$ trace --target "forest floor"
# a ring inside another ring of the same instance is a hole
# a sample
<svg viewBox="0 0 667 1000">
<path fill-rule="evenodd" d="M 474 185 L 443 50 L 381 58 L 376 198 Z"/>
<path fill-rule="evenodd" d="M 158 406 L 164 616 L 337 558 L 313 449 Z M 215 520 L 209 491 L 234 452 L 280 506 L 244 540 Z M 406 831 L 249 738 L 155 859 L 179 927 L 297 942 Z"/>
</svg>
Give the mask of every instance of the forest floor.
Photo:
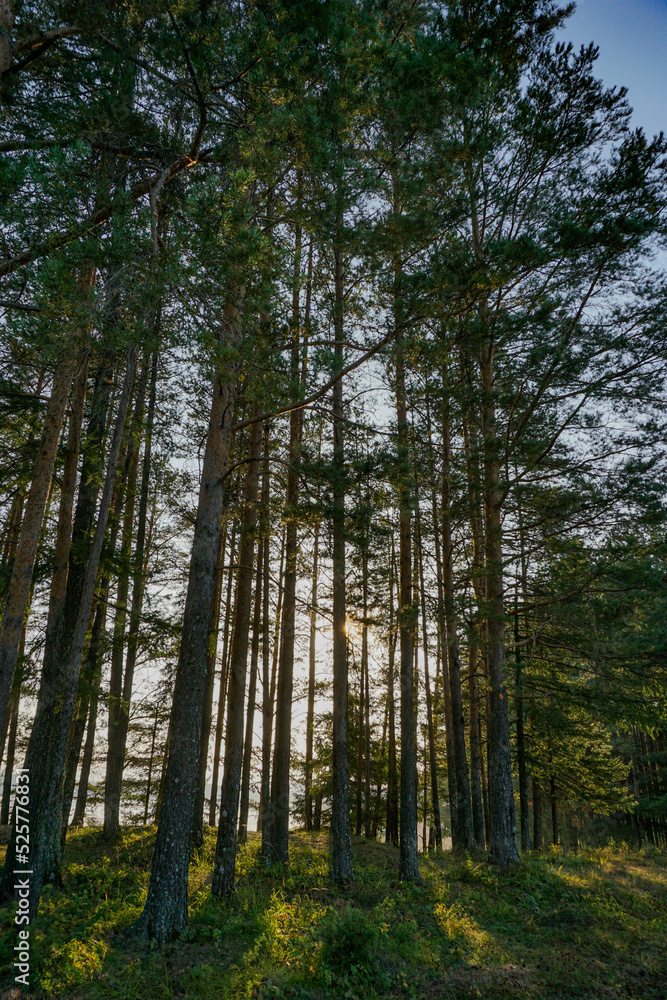
<svg viewBox="0 0 667 1000">
<path fill-rule="evenodd" d="M 328 877 L 328 840 L 326 834 L 292 836 L 290 870 L 266 870 L 260 860 L 256 838 L 239 851 L 236 897 L 222 905 L 211 900 L 210 887 L 215 837 L 211 830 L 190 872 L 190 925 L 184 937 L 164 949 L 145 947 L 122 934 L 141 911 L 147 885 L 155 828 L 127 828 L 117 846 L 106 845 L 99 830 L 89 827 L 68 837 L 64 866 L 65 892 L 45 889 L 38 919 L 31 927 L 31 991 L 15 989 L 10 969 L 15 938 L 12 910 L 0 910 L 0 999 L 49 998 L 56 1000 L 239 1000 L 243 998 L 302 998 L 306 1000 L 396 998 L 543 1000 L 561 998 L 664 1000 L 667 996 L 667 854 L 611 847 L 570 854 L 551 849 L 501 873 L 479 859 L 447 855 L 420 858 L 421 883 L 401 884 L 397 879 L 398 853 L 392 846 L 353 839 L 355 880 L 340 889 Z"/>
</svg>

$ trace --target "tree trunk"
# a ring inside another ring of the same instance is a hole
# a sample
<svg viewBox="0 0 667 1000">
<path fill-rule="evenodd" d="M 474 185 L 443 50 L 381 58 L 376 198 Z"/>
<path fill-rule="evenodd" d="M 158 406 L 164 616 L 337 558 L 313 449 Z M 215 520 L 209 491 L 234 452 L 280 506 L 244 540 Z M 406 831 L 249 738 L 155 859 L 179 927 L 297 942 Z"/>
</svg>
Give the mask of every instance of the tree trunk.
<svg viewBox="0 0 667 1000">
<path fill-rule="evenodd" d="M 400 814 L 400 847 L 399 878 L 404 879 L 418 879 L 416 756 L 413 658 L 416 629 L 415 609 L 412 592 L 412 511 L 411 469 L 409 445 L 409 429 L 406 403 L 400 296 L 400 264 L 395 270 L 394 295 L 395 321 L 397 334 L 396 347 L 396 397 L 398 442 L 399 508 L 399 617 L 401 706 Z"/>
<path fill-rule="evenodd" d="M 377 838 L 378 826 L 382 801 L 382 790 L 383 784 L 381 771 L 377 783 L 376 794 L 371 833 L 371 839 L 376 840 Z M 385 704 L 385 708 L 382 735 L 380 753 L 380 761 L 382 766 L 384 766 L 386 749 L 388 714 L 388 700 Z"/>
<path fill-rule="evenodd" d="M 284 573 L 286 530 L 284 525 L 280 546 L 280 557 L 278 581 L 278 592 L 274 625 L 274 633 L 269 690 L 269 704 L 271 708 L 268 731 L 269 760 L 271 756 L 270 750 L 273 744 L 273 727 L 276 710 L 276 688 L 277 670 L 281 641 L 282 604 L 284 589 Z M 270 808 L 263 809 L 264 800 L 261 793 L 260 797 L 258 821 L 260 829 L 264 832 L 263 819 L 267 816 L 270 830 Z M 268 857 L 267 864 L 272 864 L 271 856 Z M 270 804 L 270 790 L 269 796 L 266 800 Z M 270 788 L 270 774 L 269 776 L 269 790 Z M 267 845 L 271 842 L 267 840 Z"/>
<path fill-rule="evenodd" d="M 96 375 L 89 422 L 85 441 L 78 500 L 72 524 L 71 507 L 63 512 L 62 497 L 59 530 L 61 555 L 52 578 L 43 672 L 51 673 L 53 662 L 67 655 L 81 600 L 92 531 L 95 523 L 96 505 L 103 458 L 105 433 L 111 395 L 112 374 L 108 358 L 101 362 Z M 89 653 L 81 670 L 77 687 L 75 719 L 69 736 L 64 788 L 60 843 L 61 852 L 64 847 L 84 729 L 88 712 L 94 666 Z M 122 504 L 125 475 L 116 477 L 109 520 L 109 528 L 106 549 L 114 553 L 119 524 L 118 513 Z M 100 599 L 107 605 L 109 586 L 108 573 L 99 586 Z"/>
<path fill-rule="evenodd" d="M 424 854 L 428 851 L 427 838 L 428 815 L 429 811 L 428 806 L 428 752 L 428 746 L 427 739 L 424 740 L 423 755 L 424 764 L 423 769 L 423 812 L 422 835 L 422 850 Z"/>
<path fill-rule="evenodd" d="M 480 746 L 480 764 L 483 804 L 487 846 L 488 846 L 490 835 L 490 814 L 486 759 L 488 755 L 484 753 L 482 724 L 480 716 L 479 738 Z M 488 697 L 484 699 L 484 703 L 486 710 L 486 718 L 488 718 Z M 487 672 L 485 669 L 485 686 L 488 678 Z M 484 666 L 486 661 L 484 660 Z"/>
<path fill-rule="evenodd" d="M 241 793 L 238 840 L 241 845 L 247 843 L 248 823 L 250 796 L 250 783 L 254 728 L 254 718 L 257 694 L 257 679 L 261 622 L 263 567 L 262 563 L 263 539 L 259 540 L 257 548 L 257 562 L 252 635 L 250 679 L 249 683 L 245 735 L 241 781 Z"/>
<path fill-rule="evenodd" d="M 270 808 L 262 809 L 262 804 L 270 804 L 271 740 L 273 713 L 273 705 L 270 687 L 269 600 L 270 580 L 270 523 L 269 500 L 270 487 L 269 466 L 269 426 L 267 422 L 264 429 L 263 479 L 262 490 L 263 520 L 263 573 L 262 638 L 262 751 L 260 805 L 258 816 L 258 828 L 261 819 L 262 846 L 261 844 L 262 859 L 268 866 L 271 861 L 271 821 Z M 279 577 L 279 596 L 281 582 Z"/>
<path fill-rule="evenodd" d="M 71 825 L 78 826 L 83 825 L 94 749 L 102 668 L 102 655 L 101 642 L 105 627 L 107 606 L 107 596 L 105 592 L 99 599 L 89 645 L 88 660 L 92 666 L 86 740 L 84 745 L 75 810 Z"/>
<path fill-rule="evenodd" d="M 315 524 L 313 547 L 313 566 L 309 650 L 309 671 L 306 734 L 305 787 L 305 821 L 306 831 L 310 832 L 312 828 L 313 816 L 313 804 L 311 791 L 312 785 L 314 715 L 316 667 L 317 604 L 319 532 L 319 522 Z"/>
<path fill-rule="evenodd" d="M 272 863 L 272 857 L 270 843 L 270 802 L 271 772 L 273 737 L 273 724 L 275 712 L 275 686 L 277 663 L 277 652 L 274 645 L 273 656 L 269 655 L 270 668 L 269 668 L 267 694 L 263 691 L 262 710 L 263 725 L 262 746 L 262 774 L 258 807 L 257 824 L 257 831 L 262 833 L 262 856 L 269 867 Z M 268 797 L 265 796 L 264 769 L 265 764 L 268 768 L 267 785 Z M 269 716 L 265 726 L 264 709 L 268 703 Z M 275 642 L 277 643 L 279 635 L 279 621 L 275 628 Z M 278 579 L 278 588 L 280 592 L 280 581 L 282 577 L 282 557 L 281 559 L 281 570 Z M 270 569 L 267 563 L 266 575 L 270 581 Z M 264 802 L 268 803 L 268 808 L 264 808 Z M 265 579 L 265 594 L 267 584 Z M 267 749 L 265 753 L 265 742 Z M 267 555 L 265 551 L 263 557 Z"/>
<path fill-rule="evenodd" d="M 527 852 L 531 850 L 528 782 L 525 745 L 523 680 L 522 673 L 522 649 L 520 643 L 519 612 L 518 600 L 519 596 L 518 580 L 515 592 L 514 627 L 515 655 L 516 740 L 519 783 L 521 846 L 522 851 Z M 525 603 L 527 583 L 527 566 L 524 535 L 524 527 L 520 491 L 517 497 L 517 508 L 520 544 L 522 598 Z"/>
<path fill-rule="evenodd" d="M 155 824 L 159 826 L 163 800 L 163 796 L 165 784 L 170 745 L 171 737 L 172 714 L 170 713 L 166 739 L 164 748 L 162 764 L 155 809 Z M 172 709 L 173 707 L 173 691 L 172 693 Z"/>
<path fill-rule="evenodd" d="M 77 685 L 101 552 L 110 508 L 136 364 L 136 349 L 131 346 L 128 350 L 125 377 L 120 395 L 116 420 L 96 527 L 90 550 L 78 613 L 67 656 L 54 665 L 50 674 L 42 674 L 36 714 L 31 733 L 26 762 L 31 774 L 30 821 L 32 874 L 30 892 L 30 915 L 36 916 L 43 881 L 60 882 L 59 865 L 59 839 L 62 808 L 62 790 L 68 738 L 72 719 Z M 13 877 L 10 859 L 14 857 L 14 826 L 3 877 L 3 892 L 11 891 Z"/>
<path fill-rule="evenodd" d="M 440 540 L 441 519 L 438 515 L 436 496 L 436 479 L 435 464 L 431 434 L 429 402 L 428 395 L 426 399 L 427 410 L 430 468 L 432 485 L 431 494 L 431 501 L 434 537 L 434 548 L 438 594 L 438 642 L 436 650 L 436 675 L 440 676 L 445 725 L 445 743 L 447 766 L 447 784 L 449 801 L 450 827 L 454 840 L 454 831 L 459 829 L 457 812 L 458 800 L 453 732 L 454 728 L 447 656 L 448 643 L 447 639 L 443 561 Z"/>
<path fill-rule="evenodd" d="M 527 852 L 531 850 L 528 781 L 526 765 L 522 681 L 522 671 L 521 650 L 519 644 L 519 637 L 518 608 L 515 608 L 515 652 L 516 684 L 516 726 L 517 758 L 519 777 L 520 814 L 521 834 L 521 850 Z"/>
<path fill-rule="evenodd" d="M 61 825 L 61 850 L 64 849 L 77 773 L 84 733 L 88 716 L 94 678 L 94 662 L 87 656 L 81 670 L 77 692 L 73 722 L 70 730 L 65 771 Z M 95 610 L 89 648 L 92 641 L 92 633 L 97 615 Z"/>
<path fill-rule="evenodd" d="M 237 826 L 243 753 L 243 730 L 247 667 L 247 659 L 257 521 L 257 503 L 261 450 L 261 423 L 257 421 L 251 425 L 251 431 L 247 471 L 243 493 L 244 501 L 243 518 L 239 548 L 239 565 L 234 626 L 230 665 L 224 771 L 221 794 L 221 810 L 215 855 L 212 888 L 213 896 L 229 896 L 235 888 L 235 862 L 237 842 Z M 253 416 L 259 416 L 259 405 L 255 403 Z"/>
<path fill-rule="evenodd" d="M 104 651 L 102 647 L 106 622 L 110 584 L 109 569 L 99 584 L 97 603 L 86 660 L 79 683 L 79 696 L 89 701 L 88 727 L 82 765 L 77 802 L 73 824 L 82 824 L 85 811 L 96 729 L 98 704 Z M 123 500 L 124 483 L 117 479 L 109 522 L 108 551 L 114 554 L 120 523 L 119 515 Z M 73 784 L 76 773 L 76 764 L 75 759 L 78 755 L 79 745 L 71 749 L 68 759 L 68 775 L 65 788 L 63 810 L 63 826 L 68 818 L 71 805 L 67 798 L 73 795 Z"/>
<path fill-rule="evenodd" d="M 450 485 L 451 467 L 450 456 L 451 452 L 449 406 L 449 398 L 446 369 L 443 374 L 442 466 L 442 546 L 444 607 L 447 641 L 447 658 L 452 721 L 452 735 L 456 781 L 457 808 L 455 813 L 456 821 L 452 828 L 452 841 L 454 849 L 468 851 L 474 846 L 468 766 L 466 756 L 465 731 L 462 698 L 460 662 L 456 618 L 453 567 L 453 546 L 451 526 L 451 494 Z"/>
<path fill-rule="evenodd" d="M 391 544 L 391 555 L 389 581 L 390 586 L 389 601 L 389 614 L 390 618 L 389 629 L 388 660 L 387 688 L 388 706 L 388 764 L 386 841 L 397 847 L 399 842 L 398 831 L 399 822 L 396 750 L 395 707 L 395 665 L 396 631 L 394 619 L 394 583 L 396 568 L 393 534 Z"/>
<path fill-rule="evenodd" d="M 286 506 L 285 585 L 283 602 L 274 754 L 271 790 L 271 849 L 273 863 L 287 863 L 289 859 L 290 781 L 291 734 L 298 546 L 297 537 L 297 505 L 299 497 L 299 445 L 301 433 L 300 412 L 294 408 L 290 414 L 290 435 Z M 296 404 L 301 393 L 301 384 L 299 368 L 299 300 L 301 257 L 301 225 L 297 223 L 295 231 L 295 253 L 292 310 L 291 384 L 292 403 Z"/>
<path fill-rule="evenodd" d="M 488 711 L 489 809 L 490 816 L 489 861 L 504 868 L 518 860 L 513 814 L 513 793 L 505 664 L 502 531 L 501 514 L 502 499 L 500 481 L 500 444 L 497 433 L 494 397 L 493 342 L 488 338 L 482 347 L 480 361 L 482 384 L 482 414 L 484 457 L 484 498 L 486 575 L 489 693 Z"/>
<path fill-rule="evenodd" d="M 15 756 L 16 740 L 19 713 L 20 697 L 20 688 L 18 696 L 10 699 L 10 721 L 7 745 L 7 751 L 3 784 L 2 802 L 0 820 L 0 825 L 6 826 L 9 822 L 9 812 Z M 17 668 L 15 678 L 19 672 Z"/>
<path fill-rule="evenodd" d="M 9 822 L 9 808 L 11 796 L 12 779 L 15 759 L 16 743 L 20 704 L 20 699 L 23 671 L 26 624 L 24 624 L 17 656 L 17 665 L 13 680 L 9 706 L 10 719 L 3 786 L 2 802 L 0 818 L 0 825 L 6 826 Z"/>
<path fill-rule="evenodd" d="M 151 739 L 151 747 L 149 759 L 146 789 L 144 807 L 144 825 L 148 825 L 148 819 L 150 802 L 152 775 L 154 763 L 156 739 L 159 720 L 159 706 L 156 706 L 155 716 Z"/>
<path fill-rule="evenodd" d="M 288 845 L 290 812 L 289 801 L 289 779 L 291 744 L 291 713 L 292 707 L 297 564 L 297 529 L 295 508 L 298 498 L 298 474 L 294 466 L 297 457 L 298 421 L 297 413 L 293 411 L 291 415 L 290 446 L 290 468 L 287 485 L 289 517 L 286 528 L 284 590 L 283 596 L 280 650 L 280 665 L 278 675 L 276 715 L 276 725 L 271 792 L 271 846 L 273 863 L 287 863 L 289 859 Z"/>
<path fill-rule="evenodd" d="M 555 777 L 551 774 L 550 781 L 550 798 L 551 810 L 552 832 L 552 842 L 554 846 L 557 846 L 559 842 L 558 821 L 558 810 L 556 792 L 556 786 Z"/>
<path fill-rule="evenodd" d="M 352 878 L 352 862 L 349 805 L 348 728 L 348 668 L 346 626 L 345 549 L 345 504 L 346 482 L 344 435 L 343 386 L 340 377 L 334 384 L 332 393 L 333 427 L 332 483 L 331 488 L 332 501 L 333 645 L 333 717 L 332 808 L 331 828 L 332 842 L 332 876 L 335 881 L 344 881 Z M 334 313 L 334 371 L 339 372 L 343 367 L 344 310 L 344 281 L 342 251 L 337 238 L 334 243 L 335 290 Z"/>
<path fill-rule="evenodd" d="M 363 572 L 363 611 L 364 619 L 362 627 L 362 671 L 364 678 L 365 699 L 364 704 L 364 831 L 366 839 L 371 838 L 370 787 L 370 693 L 369 670 L 368 635 L 368 559 L 367 542 L 364 537 Z"/>
<path fill-rule="evenodd" d="M 3 538 L 1 563 L 4 571 L 12 563 L 15 557 L 20 535 L 25 497 L 25 489 L 19 484 L 14 494 L 9 514 L 3 528 Z M 32 444 L 34 439 L 31 433 L 25 445 Z M 4 598 L 4 589 L 3 585 L 2 597 Z"/>
<path fill-rule="evenodd" d="M 419 562 L 419 577 L 421 597 L 421 606 L 423 641 L 424 669 L 424 682 L 426 698 L 428 737 L 428 747 L 431 783 L 431 790 L 433 814 L 435 830 L 435 849 L 442 849 L 442 834 L 440 808 L 433 713 L 429 672 L 428 647 L 428 638 L 422 540 L 419 506 L 418 501 L 415 508 L 416 512 L 416 539 Z"/>
<path fill-rule="evenodd" d="M 206 779 L 208 760 L 208 752 L 213 711 L 213 700 L 222 590 L 223 584 L 227 526 L 224 522 L 221 528 L 216 570 L 212 613 L 211 615 L 209 644 L 206 660 L 206 677 L 198 769 L 197 788 L 193 818 L 192 841 L 191 845 L 194 850 L 200 848 L 204 841 L 204 816 Z M 221 696 L 223 700 L 222 679 L 226 674 L 224 666 L 221 671 Z"/>
<path fill-rule="evenodd" d="M 475 632 L 472 632 L 469 640 L 468 659 L 468 683 L 470 714 L 469 739 L 470 753 L 470 767 L 473 835 L 475 843 L 478 847 L 483 847 L 485 843 L 484 811 L 482 789 L 482 763 L 480 738 L 479 700 L 477 670 L 477 658 L 478 652 Z"/>
<path fill-rule="evenodd" d="M 542 815 L 542 795 L 541 788 L 537 779 L 533 778 L 533 844 L 534 850 L 541 850 L 543 846 Z"/>
<path fill-rule="evenodd" d="M 207 656 L 225 488 L 225 477 L 230 452 L 237 386 L 238 362 L 226 360 L 224 376 L 216 376 L 203 464 L 171 718 L 170 745 L 156 842 L 146 903 L 142 914 L 134 926 L 137 933 L 164 943 L 181 933 L 187 922 L 187 893 L 192 824 L 196 793 Z M 239 314 L 236 306 L 227 305 L 227 324 L 237 333 Z"/>
<path fill-rule="evenodd" d="M 73 517 L 81 439 L 81 434 L 88 375 L 88 356 L 82 362 L 74 388 L 62 476 L 59 508 L 47 623 L 46 642 L 49 646 L 54 643 L 57 650 L 62 634 L 66 604 L 72 540 L 80 543 L 84 533 L 92 528 L 97 489 L 90 490 L 90 512 L 82 525 L 79 510 L 79 529 L 73 540 Z M 101 387 L 98 380 L 97 390 L 101 390 L 93 400 L 86 444 L 86 453 L 82 475 L 92 478 L 101 470 L 101 454 L 90 461 L 94 451 L 99 450 L 104 434 L 109 391 Z M 84 503 L 84 486 L 80 496 Z M 100 408 L 96 413 L 96 403 Z"/>
<path fill-rule="evenodd" d="M 236 522 L 233 521 L 230 548 L 230 562 L 229 566 L 222 654 L 219 691 L 211 784 L 211 796 L 209 806 L 209 826 L 215 826 L 219 777 L 219 771 L 228 678 L 228 651 L 230 624 L 233 602 L 234 569 L 236 554 Z M 219 627 L 219 613 L 214 628 L 217 652 L 217 631 Z"/>
<path fill-rule="evenodd" d="M 4 729 L 8 713 L 8 706 L 22 629 L 27 610 L 31 583 L 47 501 L 50 490 L 62 425 L 72 382 L 78 363 L 72 346 L 55 370 L 50 398 L 47 406 L 30 489 L 27 500 L 0 629 L 0 724 Z"/>
<path fill-rule="evenodd" d="M 145 588 L 144 566 L 151 465 L 152 440 L 155 412 L 159 352 L 157 348 L 153 351 L 150 369 L 149 402 L 146 423 L 136 540 L 132 571 L 132 596 L 125 668 L 121 692 L 120 687 L 125 619 L 125 609 L 127 603 L 135 487 L 138 465 L 139 438 L 141 431 L 145 386 L 143 379 L 138 394 L 135 434 L 136 438 L 129 467 L 125 522 L 121 552 L 125 555 L 126 565 L 118 586 L 118 602 L 121 613 L 118 635 L 114 634 L 114 640 L 117 663 L 114 670 L 114 655 L 112 650 L 112 675 L 117 677 L 112 701 L 110 685 L 109 726 L 109 744 L 105 790 L 104 834 L 108 838 L 115 838 L 120 832 L 119 815 L 133 679 L 138 649 L 139 633 Z M 156 333 L 159 327 L 160 314 L 158 309 L 155 326 Z"/>
<path fill-rule="evenodd" d="M 356 772 L 355 805 L 355 836 L 360 837 L 362 828 L 362 811 L 363 769 L 364 720 L 364 697 L 365 675 L 365 666 L 363 661 L 360 666 L 359 679 L 359 689 L 357 723 L 357 749 Z M 354 670 L 355 664 L 353 655 L 352 665 Z"/>
<path fill-rule="evenodd" d="M 77 523 L 74 532 L 72 519 L 83 412 L 87 379 L 87 365 L 76 383 L 75 400 L 68 435 L 68 443 L 62 485 L 55 563 L 51 586 L 51 598 L 47 631 L 47 643 L 54 643 L 56 656 L 63 654 L 63 623 L 73 621 L 80 595 L 80 586 L 76 586 L 76 579 L 82 580 L 82 562 L 74 560 L 72 585 L 68 598 L 68 581 L 71 543 L 80 541 L 92 527 L 97 490 L 87 485 L 89 477 L 94 479 L 101 456 L 101 447 L 108 404 L 108 390 L 99 374 L 93 400 L 91 424 L 88 430 L 80 496 L 81 507 L 77 506 Z M 89 708 L 94 670 L 88 655 L 80 676 L 77 692 L 77 708 L 68 746 L 64 789 L 60 848 L 64 847 L 82 742 Z M 115 535 L 111 547 L 115 546 Z"/>
<path fill-rule="evenodd" d="M 112 644 L 110 681 L 109 685 L 108 746 L 105 785 L 103 834 L 106 839 L 115 841 L 120 835 L 120 807 L 125 746 L 124 736 L 129 718 L 129 704 L 125 705 L 123 697 L 123 667 L 128 598 L 131 566 L 130 562 L 134 523 L 134 517 L 140 441 L 143 419 L 146 375 L 145 369 L 140 379 L 134 413 L 130 429 L 125 465 L 125 487 L 114 624 Z"/>
</svg>

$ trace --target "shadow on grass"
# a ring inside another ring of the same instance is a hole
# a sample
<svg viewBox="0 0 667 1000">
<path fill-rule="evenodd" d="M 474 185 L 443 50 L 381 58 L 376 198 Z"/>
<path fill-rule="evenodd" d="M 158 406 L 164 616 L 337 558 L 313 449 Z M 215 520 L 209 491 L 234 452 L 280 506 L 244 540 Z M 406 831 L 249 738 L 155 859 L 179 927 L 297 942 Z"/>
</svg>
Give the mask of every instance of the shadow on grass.
<svg viewBox="0 0 667 1000">
<path fill-rule="evenodd" d="M 210 887 L 215 837 L 212 830 L 192 863 L 190 874 L 190 923 L 184 936 L 165 949 L 147 948 L 121 933 L 141 912 L 147 887 L 154 829 L 126 829 L 118 846 L 105 845 L 99 831 L 87 829 L 70 836 L 65 857 L 65 893 L 46 889 L 32 936 L 34 997 L 82 1000 L 236 1000 L 242 998 L 444 998 L 631 998 L 657 1000 L 665 997 L 667 858 L 609 850 L 570 855 L 554 852 L 532 857 L 505 873 L 491 868 L 480 858 L 443 856 L 420 858 L 421 883 L 403 885 L 397 880 L 398 852 L 389 845 L 353 839 L 355 881 L 339 887 L 330 882 L 327 834 L 292 836 L 290 866 L 265 869 L 255 839 L 239 851 L 236 895 L 225 904 L 212 901 Z M 8 969 L 14 938 L 11 913 L 3 911 L 0 924 L 3 967 Z"/>
</svg>

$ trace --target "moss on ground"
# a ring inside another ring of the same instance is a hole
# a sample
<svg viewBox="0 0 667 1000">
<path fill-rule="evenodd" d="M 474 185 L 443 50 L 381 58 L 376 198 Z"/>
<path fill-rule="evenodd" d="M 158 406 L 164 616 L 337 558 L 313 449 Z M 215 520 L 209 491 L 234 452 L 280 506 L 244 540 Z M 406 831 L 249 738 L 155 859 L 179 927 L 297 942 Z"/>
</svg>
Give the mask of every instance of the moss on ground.
<svg viewBox="0 0 667 1000">
<path fill-rule="evenodd" d="M 15 993 L 10 974 L 0 981 L 0 996 L 59 1000 L 239 1000 L 243 998 L 360 998 L 419 998 L 550 1000 L 576 998 L 663 1000 L 667 995 L 667 855 L 615 846 L 568 855 L 556 850 L 532 857 L 506 872 L 496 871 L 479 858 L 447 855 L 420 859 L 421 883 L 401 884 L 397 879 L 398 854 L 391 846 L 354 839 L 355 881 L 341 888 L 329 880 L 327 835 L 293 835 L 290 867 L 265 870 L 254 838 L 239 853 L 236 897 L 222 905 L 211 900 L 210 886 L 215 837 L 212 830 L 191 865 L 190 924 L 185 936 L 165 949 L 146 948 L 122 934 L 142 910 L 155 829 L 126 829 L 119 845 L 105 845 L 99 830 L 88 828 L 70 835 L 65 856 L 65 892 L 46 889 L 32 933 L 32 993 Z M 15 941 L 12 910 L 0 910 L 1 969 L 8 970 Z"/>
</svg>

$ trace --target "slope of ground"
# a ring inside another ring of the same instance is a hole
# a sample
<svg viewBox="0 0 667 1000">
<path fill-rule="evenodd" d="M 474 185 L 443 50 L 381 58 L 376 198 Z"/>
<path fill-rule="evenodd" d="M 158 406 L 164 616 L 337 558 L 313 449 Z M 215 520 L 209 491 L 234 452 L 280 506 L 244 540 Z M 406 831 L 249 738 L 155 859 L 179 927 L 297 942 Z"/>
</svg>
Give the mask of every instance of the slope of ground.
<svg viewBox="0 0 667 1000">
<path fill-rule="evenodd" d="M 552 850 L 503 873 L 489 867 L 481 858 L 429 857 L 420 860 L 422 882 L 412 885 L 398 883 L 398 852 L 389 846 L 354 839 L 355 881 L 340 889 L 329 881 L 327 836 L 298 834 L 292 837 L 290 870 L 266 870 L 259 859 L 256 839 L 239 852 L 237 896 L 221 905 L 209 896 L 215 833 L 211 832 L 191 868 L 191 921 L 186 936 L 163 950 L 138 945 L 122 933 L 141 911 L 147 885 L 154 829 L 127 829 L 116 848 L 105 844 L 99 830 L 87 829 L 69 836 L 65 859 L 65 893 L 46 889 L 38 921 L 32 926 L 31 992 L 17 990 L 8 971 L 15 941 L 12 912 L 0 912 L 1 967 L 0 996 L 82 1000 L 239 1000 L 243 998 L 365 998 L 553 1000 L 575 998 L 662 1000 L 667 996 L 667 855 L 612 847 L 568 855 Z"/>
</svg>

